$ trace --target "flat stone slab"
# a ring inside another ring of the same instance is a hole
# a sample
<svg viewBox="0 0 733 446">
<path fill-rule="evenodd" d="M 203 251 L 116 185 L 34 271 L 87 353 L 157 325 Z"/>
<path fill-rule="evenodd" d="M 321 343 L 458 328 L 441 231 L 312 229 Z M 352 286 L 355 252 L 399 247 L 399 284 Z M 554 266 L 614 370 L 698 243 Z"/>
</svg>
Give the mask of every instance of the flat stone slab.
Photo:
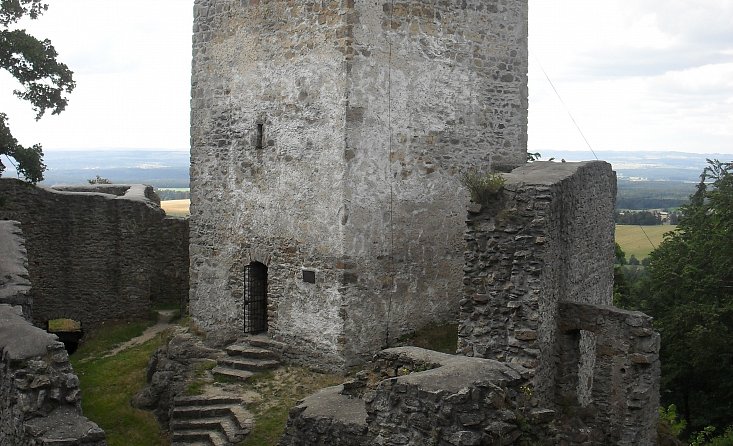
<svg viewBox="0 0 733 446">
<path fill-rule="evenodd" d="M 304 399 L 298 407 L 306 407 L 302 415 L 303 417 L 315 419 L 320 418 L 329 418 L 344 424 L 366 426 L 367 413 L 363 399 L 349 397 L 341 394 L 344 385 L 340 385 L 324 389 Z"/>
</svg>

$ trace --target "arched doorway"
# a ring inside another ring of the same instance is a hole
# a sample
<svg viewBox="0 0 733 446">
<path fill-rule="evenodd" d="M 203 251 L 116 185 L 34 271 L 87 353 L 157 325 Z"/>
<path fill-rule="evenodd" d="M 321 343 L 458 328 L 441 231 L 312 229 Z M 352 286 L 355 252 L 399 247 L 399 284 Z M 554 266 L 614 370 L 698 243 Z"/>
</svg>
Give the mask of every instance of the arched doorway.
<svg viewBox="0 0 733 446">
<path fill-rule="evenodd" d="M 244 267 L 244 333 L 258 333 L 267 331 L 267 299 L 268 277 L 268 270 L 267 266 L 259 262 L 253 262 Z"/>
</svg>

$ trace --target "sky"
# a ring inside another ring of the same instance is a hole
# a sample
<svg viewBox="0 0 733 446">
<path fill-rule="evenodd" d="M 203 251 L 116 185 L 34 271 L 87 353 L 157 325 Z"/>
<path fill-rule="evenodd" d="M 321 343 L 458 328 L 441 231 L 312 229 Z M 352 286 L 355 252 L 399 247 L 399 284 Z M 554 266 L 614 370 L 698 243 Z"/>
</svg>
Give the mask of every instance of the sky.
<svg viewBox="0 0 733 446">
<path fill-rule="evenodd" d="M 602 151 L 674 151 L 733 154 L 733 0 L 530 0 L 529 152 L 550 153 L 555 150 Z M 23 24 L 35 37 L 51 39 L 62 61 L 74 71 L 77 86 L 64 113 L 54 116 L 48 115 L 36 122 L 30 106 L 10 94 L 15 82 L 7 73 L 0 73 L 0 109 L 9 115 L 11 130 L 23 145 L 42 143 L 45 151 L 69 149 L 128 149 L 187 150 L 188 144 L 192 9 L 193 0 L 50 0 L 50 10 L 38 20 Z"/>
</svg>

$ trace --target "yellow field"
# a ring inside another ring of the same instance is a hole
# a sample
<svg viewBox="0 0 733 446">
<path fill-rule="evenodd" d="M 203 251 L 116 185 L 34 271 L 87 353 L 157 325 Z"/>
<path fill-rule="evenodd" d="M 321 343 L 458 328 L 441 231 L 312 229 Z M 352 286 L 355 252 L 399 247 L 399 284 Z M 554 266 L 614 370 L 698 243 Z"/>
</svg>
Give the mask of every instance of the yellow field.
<svg viewBox="0 0 733 446">
<path fill-rule="evenodd" d="M 161 201 L 161 206 L 165 211 L 167 215 L 180 217 L 189 216 L 190 199 L 182 199 L 180 200 L 173 200 Z"/>
<path fill-rule="evenodd" d="M 643 226 L 643 231 L 639 226 L 631 225 L 616 225 L 615 234 L 616 241 L 621 247 L 626 254 L 627 261 L 632 254 L 640 260 L 646 257 L 654 249 L 649 240 L 650 239 L 654 246 L 659 246 L 663 239 L 663 234 L 674 230 L 676 226 L 670 225 Z M 644 231 L 649 238 L 648 240 L 644 234 Z"/>
</svg>

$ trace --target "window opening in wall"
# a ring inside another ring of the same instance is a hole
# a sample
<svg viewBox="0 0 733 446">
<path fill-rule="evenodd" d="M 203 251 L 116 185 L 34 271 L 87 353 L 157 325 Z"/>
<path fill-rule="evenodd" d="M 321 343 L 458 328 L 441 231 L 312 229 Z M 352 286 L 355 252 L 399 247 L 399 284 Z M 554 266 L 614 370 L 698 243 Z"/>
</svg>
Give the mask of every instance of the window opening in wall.
<svg viewBox="0 0 733 446">
<path fill-rule="evenodd" d="M 315 282 L 315 271 L 309 270 L 303 270 L 302 273 L 303 278 L 303 282 L 314 284 Z"/>
<path fill-rule="evenodd" d="M 83 332 L 81 322 L 74 320 L 61 318 L 63 319 L 55 319 L 47 321 L 47 332 L 57 335 L 59 339 L 63 344 L 69 355 L 73 354 L 77 350 L 79 342 L 83 335 Z"/>
<path fill-rule="evenodd" d="M 244 267 L 244 333 L 258 333 L 267 331 L 267 299 L 268 277 L 268 270 L 267 266 L 259 262 L 253 262 Z"/>
<path fill-rule="evenodd" d="M 255 145 L 256 149 L 263 149 L 263 142 L 264 134 L 263 123 L 257 123 L 257 125 L 256 144 Z"/>
</svg>

